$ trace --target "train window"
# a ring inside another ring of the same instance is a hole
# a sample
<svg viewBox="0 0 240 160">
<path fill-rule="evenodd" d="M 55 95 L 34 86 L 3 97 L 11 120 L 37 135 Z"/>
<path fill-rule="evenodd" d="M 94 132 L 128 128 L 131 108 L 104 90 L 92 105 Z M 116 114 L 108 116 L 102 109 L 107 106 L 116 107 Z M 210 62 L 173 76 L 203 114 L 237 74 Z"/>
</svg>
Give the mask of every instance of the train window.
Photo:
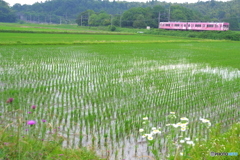
<svg viewBox="0 0 240 160">
<path fill-rule="evenodd" d="M 188 27 L 190 27 L 190 24 L 188 24 Z"/>
<path fill-rule="evenodd" d="M 223 26 L 228 28 L 230 26 L 226 25 L 223 25 Z"/>
<path fill-rule="evenodd" d="M 184 24 L 184 27 L 186 27 L 186 24 Z"/>
<path fill-rule="evenodd" d="M 179 26 L 179 24 L 175 24 L 174 26 Z"/>
<path fill-rule="evenodd" d="M 207 25 L 207 27 L 214 27 L 214 25 Z"/>
<path fill-rule="evenodd" d="M 195 27 L 201 27 L 201 25 L 200 24 L 196 24 Z"/>
<path fill-rule="evenodd" d="M 166 26 L 170 26 L 170 24 L 166 24 Z"/>
</svg>

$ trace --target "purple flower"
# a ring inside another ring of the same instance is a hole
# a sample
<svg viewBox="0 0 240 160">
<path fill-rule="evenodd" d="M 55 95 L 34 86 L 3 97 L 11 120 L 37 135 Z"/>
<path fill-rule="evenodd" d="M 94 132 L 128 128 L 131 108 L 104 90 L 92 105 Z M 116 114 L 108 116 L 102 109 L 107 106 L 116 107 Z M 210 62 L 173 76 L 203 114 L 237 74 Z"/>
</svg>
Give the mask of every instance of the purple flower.
<svg viewBox="0 0 240 160">
<path fill-rule="evenodd" d="M 7 103 L 12 103 L 14 99 L 13 98 L 9 98 L 6 102 Z"/>
<path fill-rule="evenodd" d="M 31 114 L 33 112 L 28 112 L 28 114 Z"/>
<path fill-rule="evenodd" d="M 10 143 L 4 142 L 4 145 L 8 145 Z"/>
<path fill-rule="evenodd" d="M 46 120 L 44 119 L 42 119 L 42 122 L 46 122 Z"/>
<path fill-rule="evenodd" d="M 36 106 L 34 105 L 31 106 L 32 109 L 36 109 Z"/>
<path fill-rule="evenodd" d="M 36 124 L 36 121 L 32 120 L 30 120 L 26 123 L 29 125 L 33 125 Z"/>
</svg>

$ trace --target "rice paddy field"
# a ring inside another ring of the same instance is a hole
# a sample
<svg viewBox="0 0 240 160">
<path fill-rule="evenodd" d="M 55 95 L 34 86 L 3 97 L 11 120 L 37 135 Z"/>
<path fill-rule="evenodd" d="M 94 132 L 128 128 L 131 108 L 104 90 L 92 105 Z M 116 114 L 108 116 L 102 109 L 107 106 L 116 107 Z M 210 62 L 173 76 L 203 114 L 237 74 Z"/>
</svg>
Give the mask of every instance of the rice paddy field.
<svg viewBox="0 0 240 160">
<path fill-rule="evenodd" d="M 173 144 L 180 144 L 181 139 L 186 138 L 194 143 L 196 139 L 201 137 L 203 141 L 208 139 L 208 128 L 220 123 L 222 132 L 226 131 L 231 125 L 240 121 L 240 42 L 204 40 L 184 39 L 169 37 L 134 35 L 86 35 L 52 34 L 0 33 L 0 112 L 1 126 L 8 125 L 7 129 L 17 132 L 19 136 L 29 135 L 33 134 L 41 140 L 48 140 L 54 132 L 64 139 L 62 146 L 66 148 L 73 148 L 82 147 L 93 148 L 100 157 L 112 160 L 154 159 L 153 157 L 160 159 L 166 159 L 171 155 L 176 153 Z M 180 121 L 185 125 L 185 129 L 170 126 Z M 151 136 L 145 135 L 151 132 Z M 74 41 L 79 43 L 73 45 Z M 199 118 L 206 123 L 202 123 Z M 32 124 L 28 121 L 32 120 Z"/>
</svg>

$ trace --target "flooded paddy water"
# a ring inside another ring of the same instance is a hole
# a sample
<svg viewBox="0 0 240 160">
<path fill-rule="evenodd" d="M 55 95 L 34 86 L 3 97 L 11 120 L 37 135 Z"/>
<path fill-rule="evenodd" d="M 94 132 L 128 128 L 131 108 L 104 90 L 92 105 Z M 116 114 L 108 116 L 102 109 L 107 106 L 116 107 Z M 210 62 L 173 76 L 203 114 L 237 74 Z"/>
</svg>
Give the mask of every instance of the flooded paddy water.
<svg viewBox="0 0 240 160">
<path fill-rule="evenodd" d="M 24 121 L 32 119 L 36 120 L 37 124 L 34 132 L 38 133 L 41 138 L 45 139 L 55 132 L 60 136 L 64 137 L 63 146 L 71 148 L 84 147 L 94 149 L 99 156 L 112 160 L 125 160 L 155 159 L 151 150 L 156 149 L 159 157 L 166 159 L 171 153 L 168 147 L 170 143 L 176 145 L 177 137 L 175 137 L 175 142 L 169 141 L 168 136 L 172 130 L 166 125 L 171 122 L 166 118 L 171 112 L 175 112 L 177 117 L 175 123 L 179 122 L 181 117 L 189 117 L 189 126 L 185 132 L 176 131 L 178 136 L 194 138 L 209 132 L 198 124 L 199 118 L 206 118 L 210 120 L 212 125 L 220 123 L 226 128 L 239 120 L 240 92 L 240 71 L 236 68 L 220 66 L 216 67 L 203 63 L 194 63 L 188 60 L 188 57 L 180 56 L 175 61 L 176 53 L 175 49 L 169 59 L 166 55 L 155 57 L 160 52 L 156 49 L 145 53 L 156 58 L 150 58 L 142 52 L 132 51 L 132 54 L 103 54 L 99 51 L 92 51 L 85 46 L 76 47 L 46 46 L 44 48 L 36 46 L 29 46 L 20 48 L 8 47 L 1 50 L 2 57 L 0 71 L 0 92 L 1 96 L 0 103 L 2 113 L 1 118 L 6 124 L 19 118 Z M 150 147 L 147 138 L 142 138 L 143 134 L 138 130 L 144 128 L 150 132 L 152 127 L 160 128 L 161 134 L 154 135 L 154 145 Z M 15 100 L 12 106 L 6 105 L 5 100 L 11 96 Z M 21 115 L 17 115 L 18 112 L 9 115 L 10 110 L 21 110 Z M 144 123 L 143 117 L 149 117 L 147 127 Z M 36 110 L 32 111 L 29 106 L 36 105 Z M 26 133 L 27 126 L 23 126 L 22 133 Z M 166 50 L 166 54 L 171 54 L 172 50 Z M 191 53 L 179 52 L 187 55 Z M 43 118 L 47 123 L 41 122 Z"/>
</svg>

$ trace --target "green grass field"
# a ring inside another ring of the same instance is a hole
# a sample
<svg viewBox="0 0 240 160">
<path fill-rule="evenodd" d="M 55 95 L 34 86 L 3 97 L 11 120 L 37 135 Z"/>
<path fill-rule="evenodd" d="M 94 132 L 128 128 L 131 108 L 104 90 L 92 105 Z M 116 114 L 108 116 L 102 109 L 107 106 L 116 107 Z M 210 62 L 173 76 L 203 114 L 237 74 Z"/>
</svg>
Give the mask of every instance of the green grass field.
<svg viewBox="0 0 240 160">
<path fill-rule="evenodd" d="M 39 141 L 43 140 L 49 143 L 59 143 L 68 148 L 78 148 L 85 147 L 96 152 L 99 157 L 107 159 L 200 159 L 204 157 L 211 160 L 210 151 L 221 152 L 239 152 L 238 142 L 233 146 L 221 143 L 226 148 L 216 150 L 217 146 L 209 149 L 209 142 L 215 139 L 219 139 L 220 134 L 228 130 L 230 126 L 239 122 L 240 90 L 240 42 L 205 40 L 158 36 L 143 35 L 63 34 L 17 33 L 0 33 L 0 57 L 1 61 L 0 70 L 0 106 L 2 133 L 8 133 L 0 138 L 0 149 L 4 148 L 4 152 L 0 152 L 0 159 L 8 156 L 7 151 L 14 145 L 5 145 L 5 143 L 13 144 L 13 140 L 19 142 L 17 146 L 26 149 L 22 135 Z M 29 158 L 50 159 L 54 152 L 49 156 L 44 151 L 45 146 L 41 146 L 45 156 L 32 154 L 12 153 L 16 159 Z M 196 144 L 196 148 L 181 142 L 184 138 L 189 139 Z M 211 128 L 200 122 L 200 118 L 208 119 L 211 123 Z M 239 130 L 230 132 L 236 141 L 239 136 Z M 173 127 L 176 122 L 181 122 L 181 126 L 185 126 L 185 130 Z M 31 125 L 25 124 L 30 120 L 34 120 L 37 124 Z M 143 134 L 148 134 L 152 131 L 151 137 L 143 138 Z M 222 124 L 217 133 L 216 128 L 217 124 Z M 188 117 L 187 123 L 179 118 Z M 5 103 L 10 98 L 14 98 L 13 102 Z M 56 154 L 58 158 L 61 151 L 57 149 Z M 161 131 L 161 134 L 154 134 L 153 131 Z M 9 137 L 9 133 L 18 133 Z M 62 159 L 70 159 L 65 156 L 61 156 Z M 202 151 L 195 153 L 197 148 Z M 148 120 L 143 120 L 143 117 L 148 117 Z M 70 45 L 56 45 L 60 43 Z M 207 147 L 200 146 L 204 143 Z M 175 112 L 174 116 L 169 112 Z M 34 149 L 34 143 L 31 144 Z"/>
<path fill-rule="evenodd" d="M 53 34 L 33 33 L 0 33 L 1 38 L 0 43 L 0 44 L 4 45 L 13 44 L 68 44 L 92 44 L 97 43 L 95 44 L 104 43 L 148 43 L 169 42 L 187 42 L 192 40 L 181 38 L 175 39 L 168 37 L 153 36 L 141 35 L 127 35 L 129 36 L 124 35 L 94 34 Z"/>
<path fill-rule="evenodd" d="M 76 25 L 68 25 L 46 24 L 34 24 L 28 23 L 24 24 L 10 23 L 0 23 L 0 31 L 5 31 L 9 30 L 14 31 L 27 31 L 44 32 L 42 31 L 51 32 L 65 32 L 69 33 L 74 32 L 94 32 L 94 28 L 96 31 L 96 28 L 92 27 L 90 30 L 89 27 L 79 27 Z"/>
</svg>

